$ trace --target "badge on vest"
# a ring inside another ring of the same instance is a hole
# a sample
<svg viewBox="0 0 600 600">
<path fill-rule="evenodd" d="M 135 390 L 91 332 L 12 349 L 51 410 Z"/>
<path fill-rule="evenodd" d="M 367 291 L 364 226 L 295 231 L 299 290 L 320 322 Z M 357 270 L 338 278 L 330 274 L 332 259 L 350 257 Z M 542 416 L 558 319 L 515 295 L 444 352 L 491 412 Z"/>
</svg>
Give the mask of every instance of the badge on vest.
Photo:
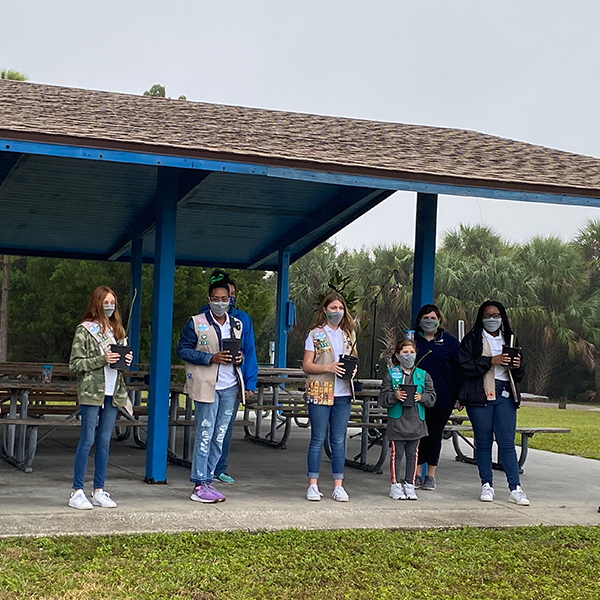
<svg viewBox="0 0 600 600">
<path fill-rule="evenodd" d="M 209 325 L 204 323 L 199 323 L 198 326 L 198 330 L 201 331 L 205 331 L 209 330 Z"/>
<path fill-rule="evenodd" d="M 390 373 L 391 377 L 392 389 L 395 391 L 399 389 L 402 384 L 403 384 L 404 376 L 402 372 L 393 371 Z"/>
<path fill-rule="evenodd" d="M 307 402 L 313 403 L 313 404 L 326 405 L 330 406 L 334 404 L 334 381 L 326 381 L 308 380 L 306 394 L 307 398 Z"/>
</svg>

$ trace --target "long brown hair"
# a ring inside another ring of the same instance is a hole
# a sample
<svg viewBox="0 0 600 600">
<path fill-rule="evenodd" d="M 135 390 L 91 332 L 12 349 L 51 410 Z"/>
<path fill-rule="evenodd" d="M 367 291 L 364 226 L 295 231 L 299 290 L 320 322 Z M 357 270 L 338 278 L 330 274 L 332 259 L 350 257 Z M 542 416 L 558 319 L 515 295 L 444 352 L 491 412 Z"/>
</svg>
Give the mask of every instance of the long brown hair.
<svg viewBox="0 0 600 600">
<path fill-rule="evenodd" d="M 327 306 L 336 300 L 341 302 L 344 307 L 344 315 L 339 325 L 341 329 L 351 336 L 354 330 L 354 323 L 352 318 L 350 317 L 346 303 L 343 297 L 339 294 L 335 292 L 331 292 L 324 298 L 319 309 L 317 318 L 311 329 L 322 327 L 328 323 L 327 318 L 325 314 Z"/>
<path fill-rule="evenodd" d="M 111 329 L 117 340 L 122 340 L 125 336 L 125 331 L 121 319 L 117 297 L 113 290 L 106 286 L 99 286 L 93 292 L 88 303 L 83 321 L 94 321 L 100 325 L 103 333 L 105 333 L 107 328 Z M 108 294 L 112 294 L 115 299 L 115 311 L 109 319 L 105 314 L 103 308 L 103 302 Z"/>
</svg>

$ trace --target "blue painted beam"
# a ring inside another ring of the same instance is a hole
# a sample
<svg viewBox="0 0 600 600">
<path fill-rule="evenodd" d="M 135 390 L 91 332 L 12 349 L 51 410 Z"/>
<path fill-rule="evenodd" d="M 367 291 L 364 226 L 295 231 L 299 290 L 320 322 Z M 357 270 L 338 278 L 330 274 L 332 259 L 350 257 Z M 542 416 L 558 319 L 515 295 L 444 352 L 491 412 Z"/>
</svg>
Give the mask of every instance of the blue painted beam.
<svg viewBox="0 0 600 600">
<path fill-rule="evenodd" d="M 361 187 L 438 194 L 520 201 L 526 201 L 572 205 L 600 207 L 600 193 L 581 191 L 581 195 L 570 195 L 561 193 L 516 191 L 495 188 L 492 181 L 489 186 L 440 183 L 434 183 L 413 180 L 408 177 L 400 179 L 389 177 L 379 177 L 343 174 L 331 172 L 335 165 L 324 165 L 322 171 L 316 170 L 266 166 L 253 163 L 222 161 L 147 153 L 141 153 L 60 145 L 4 139 L 0 139 L 0 152 L 19 152 L 32 154 L 157 166 L 165 166 L 232 173 L 240 173 L 353 187 Z"/>
<path fill-rule="evenodd" d="M 287 322 L 288 321 L 287 314 L 289 298 L 289 283 L 290 251 L 286 248 L 281 248 L 279 252 L 278 259 L 277 290 L 276 311 L 275 340 L 275 362 L 274 366 L 277 368 L 285 368 L 287 364 L 287 335 L 289 328 Z"/>
<path fill-rule="evenodd" d="M 107 254 L 106 259 L 111 261 L 116 260 L 130 249 L 131 241 L 131 236 L 143 238 L 154 234 L 155 228 L 156 199 L 153 199 L 148 208 L 141 217 L 137 214 L 127 228 L 127 232 L 113 247 Z M 203 180 L 210 175 L 210 171 L 202 171 L 178 170 L 177 190 L 178 206 L 184 203 L 189 195 L 200 186 Z"/>
<path fill-rule="evenodd" d="M 266 261 L 277 253 L 282 244 L 289 248 L 290 246 L 301 243 L 305 238 L 309 237 L 311 241 L 316 238 L 330 237 L 331 233 L 339 229 L 338 224 L 346 224 L 352 221 L 358 216 L 391 194 L 391 191 L 374 190 L 361 188 L 342 188 L 323 205 L 312 212 L 307 214 L 301 223 L 294 226 L 291 230 L 283 231 L 279 239 L 269 244 L 259 253 L 249 261 L 247 269 L 257 269 Z"/>
<path fill-rule="evenodd" d="M 438 197 L 434 194 L 417 194 L 414 265 L 413 274 L 412 321 L 413 323 L 422 305 L 433 302 L 434 290 L 435 251 Z"/>
<path fill-rule="evenodd" d="M 150 381 L 148 403 L 148 428 L 146 458 L 146 483 L 166 483 L 167 448 L 171 360 L 175 257 L 177 190 L 177 173 L 176 169 L 160 168 L 157 174 L 157 204 L 154 278 L 153 283 L 152 338 L 150 366 Z"/>
<path fill-rule="evenodd" d="M 141 310 L 142 265 L 143 251 L 143 238 L 137 238 L 132 241 L 131 248 L 132 249 L 131 256 L 130 307 L 133 302 L 130 312 L 130 322 L 128 322 L 129 340 L 134 356 L 134 363 L 140 363 L 140 354 Z M 131 369 L 136 369 L 133 363 Z"/>
<path fill-rule="evenodd" d="M 4 152 L 0 154 L 0 188 L 7 179 L 19 161 L 23 156 L 23 154 L 15 153 Z"/>
</svg>

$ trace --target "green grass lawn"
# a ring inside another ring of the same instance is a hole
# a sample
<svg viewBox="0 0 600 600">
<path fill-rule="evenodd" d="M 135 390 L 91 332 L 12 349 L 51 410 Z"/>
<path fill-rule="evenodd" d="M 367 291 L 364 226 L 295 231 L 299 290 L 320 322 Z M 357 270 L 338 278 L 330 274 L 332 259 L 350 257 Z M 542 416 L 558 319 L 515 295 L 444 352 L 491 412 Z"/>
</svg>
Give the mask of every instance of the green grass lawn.
<svg viewBox="0 0 600 600">
<path fill-rule="evenodd" d="M 535 426 L 564 427 L 572 430 L 570 434 L 535 434 L 530 440 L 530 447 L 544 450 L 596 459 L 600 460 L 600 411 L 575 410 L 571 409 L 563 410 L 544 406 L 536 407 L 523 406 L 517 412 L 517 426 Z"/>
<path fill-rule="evenodd" d="M 211 533 L 171 535 L 161 534 L 130 536 L 17 539 L 0 540 L 0 598 L 8 600 L 25 598 L 86 599 L 190 598 L 196 600 L 259 598 L 317 600 L 387 598 L 391 599 L 514 600 L 598 600 L 600 596 L 600 527 L 565 527 L 549 528 L 539 527 L 496 530 L 467 528 L 445 531 L 346 531 L 328 532 L 291 530 L 273 533 Z"/>
</svg>

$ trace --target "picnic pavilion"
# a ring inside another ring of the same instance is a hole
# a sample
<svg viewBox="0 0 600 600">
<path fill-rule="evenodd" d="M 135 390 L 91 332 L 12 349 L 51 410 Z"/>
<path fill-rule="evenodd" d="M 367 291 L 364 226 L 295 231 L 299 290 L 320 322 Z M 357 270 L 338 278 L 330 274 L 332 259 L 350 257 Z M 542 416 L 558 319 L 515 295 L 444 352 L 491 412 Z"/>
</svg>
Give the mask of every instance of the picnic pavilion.
<svg viewBox="0 0 600 600">
<path fill-rule="evenodd" d="M 288 288 L 290 264 L 400 189 L 417 193 L 413 297 L 413 312 L 433 299 L 437 201 L 440 194 L 600 207 L 600 159 L 565 152 L 465 130 L 332 117 L 121 94 L 0 80 L 0 254 L 131 262 L 131 289 L 141 289 L 141 267 L 144 262 L 154 263 L 153 300 L 146 476 L 148 483 L 166 481 L 168 416 L 174 275 L 175 264 L 278 271 L 275 367 L 286 366 L 286 336 L 294 316 Z M 135 354 L 139 344 L 140 302 L 135 302 L 130 337 Z"/>
</svg>

